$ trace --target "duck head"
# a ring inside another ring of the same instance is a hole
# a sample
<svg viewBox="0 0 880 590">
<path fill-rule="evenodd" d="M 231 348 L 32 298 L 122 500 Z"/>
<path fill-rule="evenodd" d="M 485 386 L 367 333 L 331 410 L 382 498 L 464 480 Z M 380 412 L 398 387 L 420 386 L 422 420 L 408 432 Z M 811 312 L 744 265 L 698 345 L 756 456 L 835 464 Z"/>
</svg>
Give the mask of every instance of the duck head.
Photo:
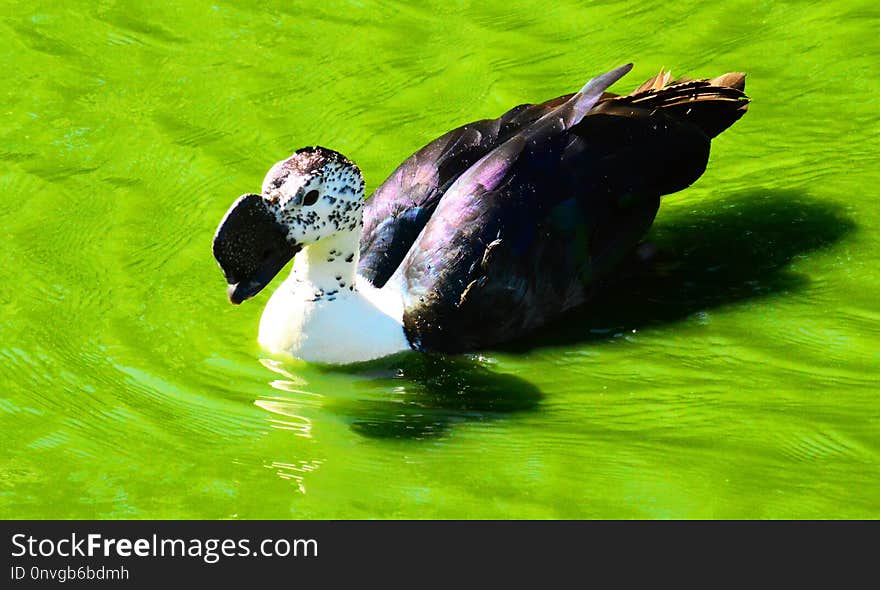
<svg viewBox="0 0 880 590">
<path fill-rule="evenodd" d="M 219 224 L 213 243 L 213 253 L 229 285 L 227 292 L 231 303 L 237 304 L 259 293 L 301 249 L 342 232 L 354 232 L 360 227 L 363 206 L 364 182 L 359 167 L 337 152 L 317 146 L 300 149 L 290 157 L 275 164 L 268 172 L 263 182 L 261 194 L 244 194 L 235 201 Z"/>
</svg>

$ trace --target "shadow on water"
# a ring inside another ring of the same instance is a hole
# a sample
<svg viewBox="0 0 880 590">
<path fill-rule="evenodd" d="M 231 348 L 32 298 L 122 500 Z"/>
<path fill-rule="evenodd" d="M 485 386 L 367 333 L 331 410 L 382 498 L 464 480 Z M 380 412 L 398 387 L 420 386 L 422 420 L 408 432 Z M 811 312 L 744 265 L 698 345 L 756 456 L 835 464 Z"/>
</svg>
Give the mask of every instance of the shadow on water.
<svg viewBox="0 0 880 590">
<path fill-rule="evenodd" d="M 836 205 L 811 199 L 804 192 L 785 190 L 756 190 L 737 194 L 720 200 L 695 204 L 696 210 L 664 213 L 663 206 L 646 241 L 656 251 L 646 263 L 635 259 L 624 265 L 612 280 L 598 287 L 594 296 L 586 305 L 565 315 L 529 337 L 504 347 L 506 352 L 526 352 L 540 346 L 552 346 L 604 340 L 625 332 L 682 320 L 700 311 L 770 295 L 795 292 L 810 283 L 808 278 L 789 269 L 790 263 L 809 253 L 833 245 L 856 228 L 855 223 Z"/>
<path fill-rule="evenodd" d="M 647 240 L 657 251 L 648 262 L 633 261 L 622 266 L 612 282 L 602 286 L 591 301 L 528 338 L 502 348 L 509 353 L 527 352 L 537 347 L 600 342 L 622 332 L 675 322 L 707 309 L 775 294 L 794 292 L 808 284 L 808 278 L 787 268 L 796 258 L 835 244 L 856 226 L 836 205 L 816 201 L 797 191 L 752 191 L 705 203 L 694 211 L 662 211 Z M 540 389 L 522 378 L 493 371 L 483 362 L 463 356 L 408 354 L 343 369 L 356 377 L 357 399 L 334 399 L 324 407 L 348 419 L 352 430 L 366 437 L 424 439 L 441 435 L 458 422 L 492 420 L 537 408 L 542 397 Z"/>
<path fill-rule="evenodd" d="M 364 380 L 358 383 L 364 394 L 362 399 L 333 401 L 328 409 L 351 418 L 351 429 L 365 437 L 425 439 L 441 435 L 456 423 L 467 421 L 489 421 L 537 407 L 542 397 L 539 388 L 517 376 L 495 372 L 477 361 L 466 358 L 427 354 L 406 354 L 395 358 L 393 364 L 378 366 L 371 362 L 369 371 L 355 370 Z"/>
</svg>

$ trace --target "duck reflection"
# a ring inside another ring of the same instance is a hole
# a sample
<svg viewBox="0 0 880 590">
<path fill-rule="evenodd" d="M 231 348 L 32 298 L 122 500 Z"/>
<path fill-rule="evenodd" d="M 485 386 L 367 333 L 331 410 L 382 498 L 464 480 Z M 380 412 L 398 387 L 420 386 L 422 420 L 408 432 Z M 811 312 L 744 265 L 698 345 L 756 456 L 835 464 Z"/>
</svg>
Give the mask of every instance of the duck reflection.
<svg viewBox="0 0 880 590">
<path fill-rule="evenodd" d="M 489 361 L 480 357 L 459 357 L 410 353 L 358 365 L 322 369 L 312 366 L 307 370 L 330 373 L 337 377 L 342 373 L 347 377 L 345 391 L 340 388 L 334 389 L 334 395 L 323 395 L 313 391 L 304 378 L 295 374 L 281 362 L 269 359 L 260 361 L 266 368 L 286 378 L 273 380 L 269 383 L 279 394 L 262 396 L 253 403 L 271 414 L 270 425 L 276 429 L 287 430 L 300 437 L 312 438 L 312 418 L 318 410 L 340 416 L 353 431 L 365 437 L 423 439 L 435 437 L 445 433 L 453 424 L 468 421 L 487 421 L 535 408 L 540 403 L 541 393 L 536 386 L 517 376 L 496 372 Z"/>
<path fill-rule="evenodd" d="M 263 396 L 254 401 L 254 405 L 275 415 L 268 421 L 273 428 L 290 431 L 295 435 L 304 438 L 312 438 L 312 419 L 306 416 L 305 408 L 314 407 L 320 404 L 321 394 L 305 389 L 307 382 L 302 378 L 289 371 L 282 362 L 274 359 L 261 359 L 260 363 L 266 368 L 284 378 L 274 379 L 269 382 L 270 387 L 285 394 Z"/>
<path fill-rule="evenodd" d="M 375 373 L 358 384 L 365 398 L 336 405 L 336 409 L 351 417 L 351 428 L 361 435 L 373 438 L 403 438 L 422 439 L 441 435 L 455 423 L 494 420 L 516 413 L 535 409 L 543 396 L 535 385 L 518 376 L 496 372 L 480 357 L 463 358 L 440 355 L 407 354 L 402 356 L 395 365 L 394 372 Z"/>
</svg>

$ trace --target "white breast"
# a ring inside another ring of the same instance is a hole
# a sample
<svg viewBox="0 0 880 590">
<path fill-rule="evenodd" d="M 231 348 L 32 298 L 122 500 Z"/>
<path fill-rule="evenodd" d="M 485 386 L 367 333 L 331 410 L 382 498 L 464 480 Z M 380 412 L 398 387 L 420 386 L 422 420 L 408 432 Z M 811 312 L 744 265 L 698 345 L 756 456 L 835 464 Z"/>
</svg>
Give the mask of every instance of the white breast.
<svg viewBox="0 0 880 590">
<path fill-rule="evenodd" d="M 379 290 L 364 285 L 365 292 L 344 290 L 332 298 L 325 297 L 314 301 L 314 288 L 291 275 L 272 296 L 266 306 L 260 322 L 259 341 L 264 348 L 277 353 L 285 353 L 310 362 L 345 364 L 375 359 L 411 349 L 403 331 L 400 313 L 401 307 L 392 291 Z"/>
</svg>

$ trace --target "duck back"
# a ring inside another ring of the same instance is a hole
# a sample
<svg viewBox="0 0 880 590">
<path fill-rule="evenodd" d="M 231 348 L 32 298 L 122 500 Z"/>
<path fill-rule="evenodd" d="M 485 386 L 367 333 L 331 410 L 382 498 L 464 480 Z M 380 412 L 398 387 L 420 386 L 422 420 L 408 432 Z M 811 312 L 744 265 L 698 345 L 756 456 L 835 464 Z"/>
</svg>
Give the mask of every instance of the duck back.
<svg viewBox="0 0 880 590">
<path fill-rule="evenodd" d="M 368 199 L 364 214 L 364 227 L 361 242 L 358 272 L 376 287 L 382 287 L 396 270 L 436 208 L 449 186 L 477 161 L 502 143 L 569 99 L 573 95 L 566 95 L 538 104 L 523 104 L 511 109 L 498 118 L 476 121 L 452 130 L 423 147 L 399 165 Z"/>
<path fill-rule="evenodd" d="M 703 173 L 708 159 L 710 139 L 741 117 L 747 106 L 742 75 L 730 74 L 711 80 L 669 82 L 669 75 L 662 73 L 625 97 L 604 96 L 598 105 L 572 119 L 564 96 L 531 112 L 539 115 L 493 140 L 500 143 L 472 163 L 437 196 L 397 269 L 404 300 L 404 328 L 412 345 L 423 350 L 457 352 L 481 348 L 523 336 L 568 309 L 586 302 L 597 281 L 608 276 L 647 233 L 657 212 L 661 196 L 687 187 Z"/>
</svg>

